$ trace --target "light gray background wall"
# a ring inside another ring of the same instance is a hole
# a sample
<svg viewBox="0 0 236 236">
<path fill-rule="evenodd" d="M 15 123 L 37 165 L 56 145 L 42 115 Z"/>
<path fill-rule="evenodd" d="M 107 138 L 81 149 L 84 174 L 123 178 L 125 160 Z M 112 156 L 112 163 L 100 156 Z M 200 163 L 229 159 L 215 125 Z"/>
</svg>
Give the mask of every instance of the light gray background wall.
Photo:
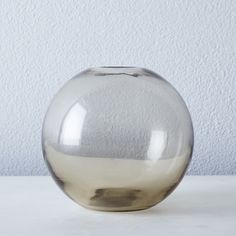
<svg viewBox="0 0 236 236">
<path fill-rule="evenodd" d="M 185 99 L 191 113 L 195 130 L 195 149 L 192 163 L 189 169 L 189 174 L 236 174 L 236 57 L 235 53 L 236 41 L 236 1 L 231 0 L 211 1 L 168 0 L 163 1 L 149 0 L 80 1 L 56 0 L 49 1 L 1 0 L 0 13 L 0 129 L 0 175 L 40 175 L 48 173 L 44 164 L 41 152 L 41 126 L 44 114 L 50 101 L 59 88 L 69 79 L 80 71 L 88 67 L 103 65 L 132 65 L 146 67 L 157 72 L 172 83 Z"/>
</svg>

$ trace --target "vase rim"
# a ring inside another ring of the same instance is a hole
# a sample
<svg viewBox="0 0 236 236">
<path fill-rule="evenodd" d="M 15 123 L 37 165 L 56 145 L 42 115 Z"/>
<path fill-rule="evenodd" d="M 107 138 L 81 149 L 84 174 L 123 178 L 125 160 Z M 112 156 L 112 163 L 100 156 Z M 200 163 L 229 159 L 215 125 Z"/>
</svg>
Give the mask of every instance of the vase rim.
<svg viewBox="0 0 236 236">
<path fill-rule="evenodd" d="M 146 69 L 146 68 L 134 66 L 99 66 L 95 67 L 91 67 L 87 69 L 90 71 L 93 71 L 111 73 L 113 72 L 124 73 L 122 72 L 131 73 L 139 72 L 150 71 Z"/>
<path fill-rule="evenodd" d="M 116 70 L 122 69 L 120 70 L 125 69 L 142 69 L 144 68 L 133 66 L 98 66 L 96 67 L 92 67 L 89 69 L 98 70 L 103 70 L 118 69 Z"/>
</svg>

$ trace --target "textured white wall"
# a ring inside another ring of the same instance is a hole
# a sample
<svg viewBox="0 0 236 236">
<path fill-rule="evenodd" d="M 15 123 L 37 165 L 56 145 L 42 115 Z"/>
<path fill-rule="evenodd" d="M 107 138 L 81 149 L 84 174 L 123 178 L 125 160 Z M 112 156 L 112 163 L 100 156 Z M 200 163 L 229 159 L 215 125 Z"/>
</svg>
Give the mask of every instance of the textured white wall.
<svg viewBox="0 0 236 236">
<path fill-rule="evenodd" d="M 236 1 L 225 0 L 211 1 L 168 0 L 162 1 L 152 0 L 76 1 L 62 1 L 54 0 L 50 1 L 2 0 L 0 6 L 0 94 L 1 101 L 0 110 L 0 175 L 39 175 L 48 173 L 44 164 L 41 152 L 41 126 L 44 114 L 52 97 L 65 82 L 80 71 L 88 67 L 103 65 L 130 65 L 146 67 L 157 72 L 172 83 L 184 98 L 191 113 L 195 130 L 195 149 L 192 163 L 189 169 L 189 174 L 236 174 L 236 57 L 235 53 L 236 43 Z"/>
</svg>

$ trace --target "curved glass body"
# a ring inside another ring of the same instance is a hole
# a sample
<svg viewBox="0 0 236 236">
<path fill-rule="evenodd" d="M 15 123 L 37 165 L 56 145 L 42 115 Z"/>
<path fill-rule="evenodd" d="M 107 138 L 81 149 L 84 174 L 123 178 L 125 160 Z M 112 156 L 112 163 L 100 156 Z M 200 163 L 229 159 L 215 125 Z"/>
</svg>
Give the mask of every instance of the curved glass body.
<svg viewBox="0 0 236 236">
<path fill-rule="evenodd" d="M 101 67 L 86 70 L 69 80 L 54 98 L 46 114 L 43 127 L 42 143 L 45 160 L 54 179 L 63 191 L 72 199 L 83 206 L 97 210 L 112 211 L 125 211 L 145 209 L 158 203 L 171 193 L 181 180 L 191 159 L 193 144 L 193 131 L 191 119 L 186 106 L 181 97 L 169 83 L 158 75 L 146 69 L 130 67 Z"/>
</svg>

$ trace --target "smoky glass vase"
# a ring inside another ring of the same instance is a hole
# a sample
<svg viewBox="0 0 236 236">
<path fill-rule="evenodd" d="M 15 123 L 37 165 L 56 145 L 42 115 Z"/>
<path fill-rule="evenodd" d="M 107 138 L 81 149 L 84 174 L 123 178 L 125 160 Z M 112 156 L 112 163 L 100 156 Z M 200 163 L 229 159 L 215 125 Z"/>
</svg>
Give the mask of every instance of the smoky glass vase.
<svg viewBox="0 0 236 236">
<path fill-rule="evenodd" d="M 128 67 L 100 67 L 85 70 L 67 82 L 61 90 L 56 94 L 49 107 L 44 120 L 42 136 L 42 146 L 45 160 L 52 176 L 61 189 L 73 200 L 84 207 L 96 210 L 111 211 L 126 211 L 139 210 L 151 207 L 163 200 L 174 190 L 181 180 L 191 159 L 193 144 L 193 130 L 190 115 L 184 101 L 175 89 L 165 80 L 154 72 L 142 68 Z"/>
</svg>

